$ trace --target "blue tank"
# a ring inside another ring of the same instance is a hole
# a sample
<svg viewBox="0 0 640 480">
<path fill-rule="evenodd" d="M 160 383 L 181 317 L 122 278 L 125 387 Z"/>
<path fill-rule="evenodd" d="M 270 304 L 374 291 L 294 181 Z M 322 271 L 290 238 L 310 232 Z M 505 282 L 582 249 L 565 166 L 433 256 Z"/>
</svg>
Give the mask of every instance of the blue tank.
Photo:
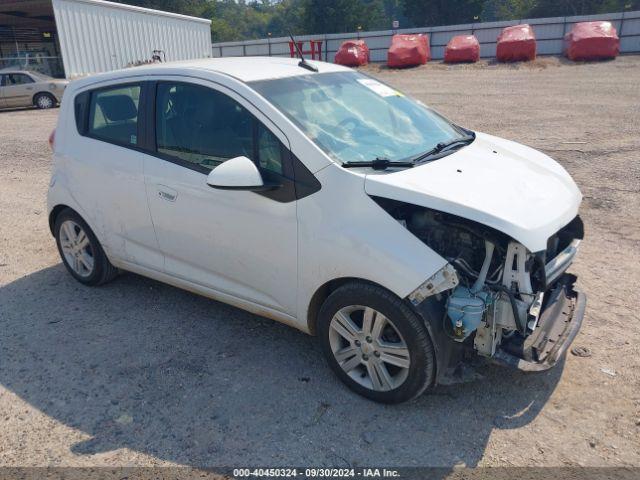
<svg viewBox="0 0 640 480">
<path fill-rule="evenodd" d="M 448 300 L 447 307 L 447 313 L 453 327 L 454 337 L 456 341 L 463 341 L 474 331 L 478 328 L 491 299 L 490 295 L 486 292 L 482 291 L 475 293 L 468 288 L 463 286 L 458 286 L 453 291 Z"/>
</svg>

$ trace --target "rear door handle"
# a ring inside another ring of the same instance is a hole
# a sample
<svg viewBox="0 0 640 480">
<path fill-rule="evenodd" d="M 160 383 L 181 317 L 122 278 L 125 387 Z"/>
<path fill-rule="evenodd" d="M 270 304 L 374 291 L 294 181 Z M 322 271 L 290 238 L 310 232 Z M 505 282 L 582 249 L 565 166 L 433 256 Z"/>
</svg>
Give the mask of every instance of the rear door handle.
<svg viewBox="0 0 640 480">
<path fill-rule="evenodd" d="M 171 202 L 175 202 L 177 198 L 178 194 L 177 191 L 174 190 L 168 187 L 162 185 L 158 185 L 158 194 L 161 199 Z"/>
</svg>

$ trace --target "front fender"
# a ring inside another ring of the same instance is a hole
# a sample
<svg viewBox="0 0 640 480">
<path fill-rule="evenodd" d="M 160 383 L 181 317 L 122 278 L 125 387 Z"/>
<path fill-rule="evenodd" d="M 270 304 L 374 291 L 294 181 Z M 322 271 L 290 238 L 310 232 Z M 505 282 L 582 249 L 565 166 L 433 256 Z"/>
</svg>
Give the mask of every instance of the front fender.
<svg viewBox="0 0 640 480">
<path fill-rule="evenodd" d="M 447 261 L 417 238 L 402 225 L 389 215 L 364 192 L 364 175 L 347 171 L 336 165 L 331 165 L 316 174 L 322 185 L 321 191 L 298 201 L 298 253 L 299 291 L 298 318 L 306 320 L 310 303 L 315 292 L 323 285 L 333 280 L 343 278 L 356 278 L 372 282 L 385 288 L 404 299 L 426 280 L 445 266 Z"/>
</svg>

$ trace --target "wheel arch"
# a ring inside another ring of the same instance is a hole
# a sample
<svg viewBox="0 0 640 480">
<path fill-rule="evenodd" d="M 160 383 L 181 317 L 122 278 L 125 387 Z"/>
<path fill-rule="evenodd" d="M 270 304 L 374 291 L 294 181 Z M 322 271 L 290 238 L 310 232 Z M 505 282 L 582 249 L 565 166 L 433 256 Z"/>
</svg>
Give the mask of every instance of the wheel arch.
<svg viewBox="0 0 640 480">
<path fill-rule="evenodd" d="M 63 204 L 60 204 L 53 207 L 50 212 L 48 218 L 49 228 L 52 235 L 55 235 L 54 230 L 55 223 L 57 218 L 60 213 L 66 209 L 70 209 L 82 217 L 82 215 L 71 207 Z"/>
<path fill-rule="evenodd" d="M 438 295 L 430 297 L 417 306 L 406 299 L 400 299 L 415 314 L 423 321 L 434 348 L 435 360 L 435 370 L 434 383 L 439 384 L 450 367 L 457 364 L 461 359 L 463 354 L 463 346 L 451 341 L 443 331 L 441 319 L 444 312 L 444 301 Z M 308 332 L 315 337 L 317 333 L 317 322 L 320 309 L 325 300 L 337 289 L 349 283 L 360 283 L 372 285 L 385 290 L 397 296 L 396 294 L 383 285 L 366 279 L 355 277 L 341 277 L 326 282 L 317 289 L 311 298 L 307 311 L 307 324 Z"/>
<path fill-rule="evenodd" d="M 372 281 L 363 278 L 353 277 L 340 277 L 326 282 L 316 289 L 309 302 L 307 310 L 307 328 L 309 333 L 314 336 L 316 336 L 318 315 L 324 301 L 330 296 L 332 292 L 345 285 L 351 283 L 360 283 L 372 285 L 386 290 L 393 294 L 393 292 L 384 286 Z"/>
<path fill-rule="evenodd" d="M 46 95 L 52 98 L 52 99 L 54 103 L 54 107 L 58 102 L 58 100 L 55 95 L 47 91 L 37 91 L 32 97 L 32 104 L 36 106 L 36 100 L 39 95 Z"/>
</svg>

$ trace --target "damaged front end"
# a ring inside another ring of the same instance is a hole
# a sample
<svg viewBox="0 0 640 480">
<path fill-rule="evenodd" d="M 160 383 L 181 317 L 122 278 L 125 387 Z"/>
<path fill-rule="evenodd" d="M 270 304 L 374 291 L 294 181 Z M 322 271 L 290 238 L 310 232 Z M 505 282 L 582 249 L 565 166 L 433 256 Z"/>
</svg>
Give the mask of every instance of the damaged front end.
<svg viewBox="0 0 640 480">
<path fill-rule="evenodd" d="M 584 233 L 582 221 L 579 216 L 549 238 L 546 250 L 533 253 L 509 236 L 490 227 L 450 214 L 393 200 L 375 197 L 376 202 L 421 241 L 448 261 L 447 265 L 409 295 L 408 300 L 428 319 L 430 331 L 437 345 L 440 365 L 452 366 L 462 354 L 472 351 L 495 362 L 527 371 L 546 370 L 557 363 L 577 334 L 584 314 L 586 296 L 574 289 L 575 277 L 566 273 L 574 258 Z"/>
</svg>

